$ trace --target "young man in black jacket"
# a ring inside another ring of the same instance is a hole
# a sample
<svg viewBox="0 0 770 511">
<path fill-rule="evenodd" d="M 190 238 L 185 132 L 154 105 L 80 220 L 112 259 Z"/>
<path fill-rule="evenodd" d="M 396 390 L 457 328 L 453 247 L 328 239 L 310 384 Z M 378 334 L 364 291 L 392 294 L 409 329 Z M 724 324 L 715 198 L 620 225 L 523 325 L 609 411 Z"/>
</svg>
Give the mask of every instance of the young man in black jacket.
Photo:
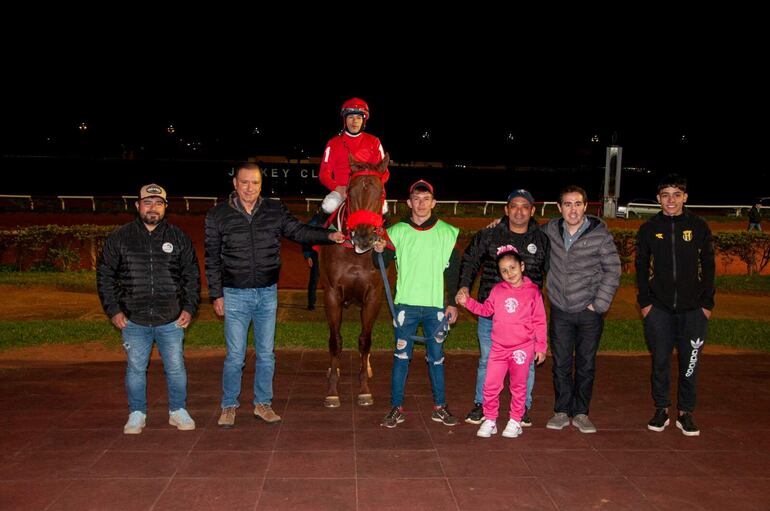
<svg viewBox="0 0 770 511">
<path fill-rule="evenodd" d="M 657 199 L 663 210 L 643 224 L 638 232 L 636 258 L 638 301 L 644 321 L 644 330 L 653 361 L 651 381 L 656 413 L 648 424 L 648 429 L 661 433 L 669 423 L 668 408 L 671 404 L 670 392 L 670 371 L 673 347 L 677 346 L 679 362 L 677 427 L 687 436 L 698 436 L 699 431 L 692 418 L 696 397 L 696 382 L 700 352 L 706 339 L 708 320 L 714 305 L 714 292 L 715 260 L 711 231 L 704 220 L 686 211 L 684 206 L 688 198 L 686 180 L 672 173 L 659 183 Z"/>
<path fill-rule="evenodd" d="M 124 434 L 140 434 L 145 425 L 147 409 L 146 388 L 146 374 L 154 340 L 162 359 L 168 388 L 169 423 L 181 430 L 195 430 L 195 423 L 186 410 L 186 389 L 187 379 L 183 353 L 184 332 L 196 312 L 199 302 L 200 278 L 197 258 L 191 240 L 181 229 L 165 222 L 166 191 L 157 184 L 142 186 L 137 204 L 138 218 L 113 232 L 107 239 L 97 267 L 97 288 L 104 311 L 121 332 L 127 357 L 126 385 L 130 415 L 124 429 Z"/>
</svg>

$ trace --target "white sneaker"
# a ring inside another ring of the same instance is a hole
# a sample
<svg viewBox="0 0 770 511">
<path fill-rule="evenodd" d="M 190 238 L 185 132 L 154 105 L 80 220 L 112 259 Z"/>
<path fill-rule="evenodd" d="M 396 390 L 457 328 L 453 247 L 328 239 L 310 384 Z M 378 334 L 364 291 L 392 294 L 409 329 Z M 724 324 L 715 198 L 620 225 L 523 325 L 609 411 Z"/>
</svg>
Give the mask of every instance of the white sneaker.
<svg viewBox="0 0 770 511">
<path fill-rule="evenodd" d="M 179 409 L 169 413 L 169 424 L 176 427 L 179 430 L 187 431 L 188 430 L 194 430 L 196 426 L 194 421 L 189 414 L 183 407 Z"/>
<path fill-rule="evenodd" d="M 515 438 L 519 436 L 523 433 L 520 423 L 510 418 L 506 426 L 506 427 L 502 433 L 502 436 L 508 438 Z"/>
<path fill-rule="evenodd" d="M 130 413 L 128 420 L 124 427 L 124 434 L 140 434 L 145 426 L 146 422 L 146 414 L 139 411 L 135 411 Z"/>
<path fill-rule="evenodd" d="M 479 437 L 488 438 L 492 435 L 497 434 L 496 421 L 490 420 L 484 420 L 484 421 L 479 428 L 476 434 Z"/>
</svg>

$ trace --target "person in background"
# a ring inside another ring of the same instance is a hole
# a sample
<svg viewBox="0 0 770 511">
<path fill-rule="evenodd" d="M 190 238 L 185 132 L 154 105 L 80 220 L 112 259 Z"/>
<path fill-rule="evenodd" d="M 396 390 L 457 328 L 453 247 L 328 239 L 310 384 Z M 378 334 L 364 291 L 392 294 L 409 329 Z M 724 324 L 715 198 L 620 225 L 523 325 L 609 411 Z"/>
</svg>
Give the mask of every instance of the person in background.
<svg viewBox="0 0 770 511">
<path fill-rule="evenodd" d="M 303 244 L 302 247 L 303 256 L 309 268 L 309 275 L 307 291 L 307 309 L 311 311 L 315 309 L 317 289 L 317 286 L 319 278 L 318 253 L 312 245 Z"/>
<path fill-rule="evenodd" d="M 758 231 L 762 231 L 761 222 L 761 216 L 760 205 L 757 201 L 748 212 L 748 231 L 756 230 Z"/>
<path fill-rule="evenodd" d="M 554 414 L 545 426 L 549 429 L 561 430 L 571 422 L 582 433 L 595 433 L 597 429 L 588 416 L 595 374 L 596 356 L 604 325 L 604 315 L 609 309 L 620 282 L 621 266 L 615 243 L 605 223 L 597 217 L 587 214 L 587 195 L 583 187 L 569 186 L 561 190 L 558 206 L 562 218 L 549 220 L 544 229 L 550 240 L 550 261 L 546 287 L 550 305 L 550 336 L 553 365 L 553 382 L 555 394 Z"/>
<path fill-rule="evenodd" d="M 668 408 L 671 404 L 670 391 L 670 374 L 673 348 L 678 348 L 677 426 L 685 436 L 698 436 L 700 432 L 692 416 L 696 400 L 696 386 L 699 364 L 699 355 L 706 340 L 708 324 L 714 304 L 715 257 L 711 232 L 705 220 L 687 211 L 684 206 L 688 199 L 686 179 L 672 173 L 660 182 L 657 195 L 662 211 L 644 223 L 638 231 L 635 263 L 638 289 L 637 299 L 643 317 L 645 337 L 652 355 L 651 388 L 656 411 L 648 426 L 651 431 L 662 432 L 669 423 Z"/>
<path fill-rule="evenodd" d="M 186 410 L 187 378 L 183 352 L 184 331 L 190 324 L 199 304 L 200 278 L 197 257 L 190 238 L 179 228 L 166 222 L 167 195 L 165 190 L 157 184 L 150 184 L 142 187 L 135 205 L 138 215 L 136 220 L 117 229 L 109 235 L 99 258 L 96 275 L 99 298 L 105 312 L 115 327 L 120 329 L 127 358 L 125 382 L 129 406 L 129 418 L 124 427 L 124 434 L 140 434 L 145 426 L 147 414 L 147 371 L 153 346 L 156 342 L 163 364 L 168 392 L 169 424 L 180 430 L 195 430 L 195 423 Z"/>
</svg>

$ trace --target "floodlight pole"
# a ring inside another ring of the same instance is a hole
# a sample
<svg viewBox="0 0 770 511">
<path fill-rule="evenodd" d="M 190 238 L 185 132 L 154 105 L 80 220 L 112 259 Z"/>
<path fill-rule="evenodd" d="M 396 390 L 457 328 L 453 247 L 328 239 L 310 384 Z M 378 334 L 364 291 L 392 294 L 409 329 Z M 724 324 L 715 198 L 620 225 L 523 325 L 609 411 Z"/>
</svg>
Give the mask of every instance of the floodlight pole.
<svg viewBox="0 0 770 511">
<path fill-rule="evenodd" d="M 606 153 L 606 158 L 604 184 L 603 211 L 604 218 L 614 218 L 617 210 L 617 203 L 620 191 L 622 162 L 622 147 L 615 145 L 607 146 Z"/>
</svg>

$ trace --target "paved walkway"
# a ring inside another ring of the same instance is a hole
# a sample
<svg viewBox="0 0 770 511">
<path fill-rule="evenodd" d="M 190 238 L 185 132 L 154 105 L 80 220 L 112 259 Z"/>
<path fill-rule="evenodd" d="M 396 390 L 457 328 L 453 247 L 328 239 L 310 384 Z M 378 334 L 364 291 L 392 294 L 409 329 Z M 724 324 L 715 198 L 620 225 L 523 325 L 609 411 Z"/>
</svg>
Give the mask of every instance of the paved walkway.
<svg viewBox="0 0 770 511">
<path fill-rule="evenodd" d="M 600 356 L 591 416 L 599 428 L 597 435 L 583 435 L 572 428 L 554 432 L 544 428 L 552 403 L 549 360 L 538 370 L 532 426 L 519 439 L 475 438 L 476 427 L 464 424 L 451 429 L 430 421 L 430 390 L 421 352 L 416 355 L 407 389 L 407 421 L 392 431 L 377 425 L 388 408 L 390 353 L 377 353 L 373 360 L 375 404 L 372 408 L 356 408 L 350 386 L 353 355 L 344 353 L 343 407 L 331 411 L 321 407 L 327 356 L 319 352 L 278 352 L 274 407 L 285 419 L 273 427 L 252 419 L 249 406 L 241 408 L 235 429 L 223 430 L 216 427 L 222 357 L 189 358 L 189 409 L 199 425 L 196 431 L 182 433 L 168 426 L 162 366 L 154 361 L 150 369 L 148 426 L 140 436 L 122 435 L 126 414 L 122 362 L 47 365 L 20 361 L 14 368 L 0 370 L 0 428 L 0 510 L 97 510 L 412 509 L 471 510 L 523 509 L 770 509 L 770 355 L 703 355 L 697 423 L 703 429 L 700 438 L 686 438 L 674 426 L 659 434 L 644 429 L 653 409 L 648 396 L 648 357 Z M 463 415 L 471 402 L 476 360 L 472 355 L 452 354 L 447 357 L 448 400 L 452 411 Z M 243 401 L 250 401 L 251 391 L 247 382 Z M 250 382 L 254 372 L 246 372 L 245 381 Z M 246 367 L 254 368 L 251 354 Z"/>
</svg>

